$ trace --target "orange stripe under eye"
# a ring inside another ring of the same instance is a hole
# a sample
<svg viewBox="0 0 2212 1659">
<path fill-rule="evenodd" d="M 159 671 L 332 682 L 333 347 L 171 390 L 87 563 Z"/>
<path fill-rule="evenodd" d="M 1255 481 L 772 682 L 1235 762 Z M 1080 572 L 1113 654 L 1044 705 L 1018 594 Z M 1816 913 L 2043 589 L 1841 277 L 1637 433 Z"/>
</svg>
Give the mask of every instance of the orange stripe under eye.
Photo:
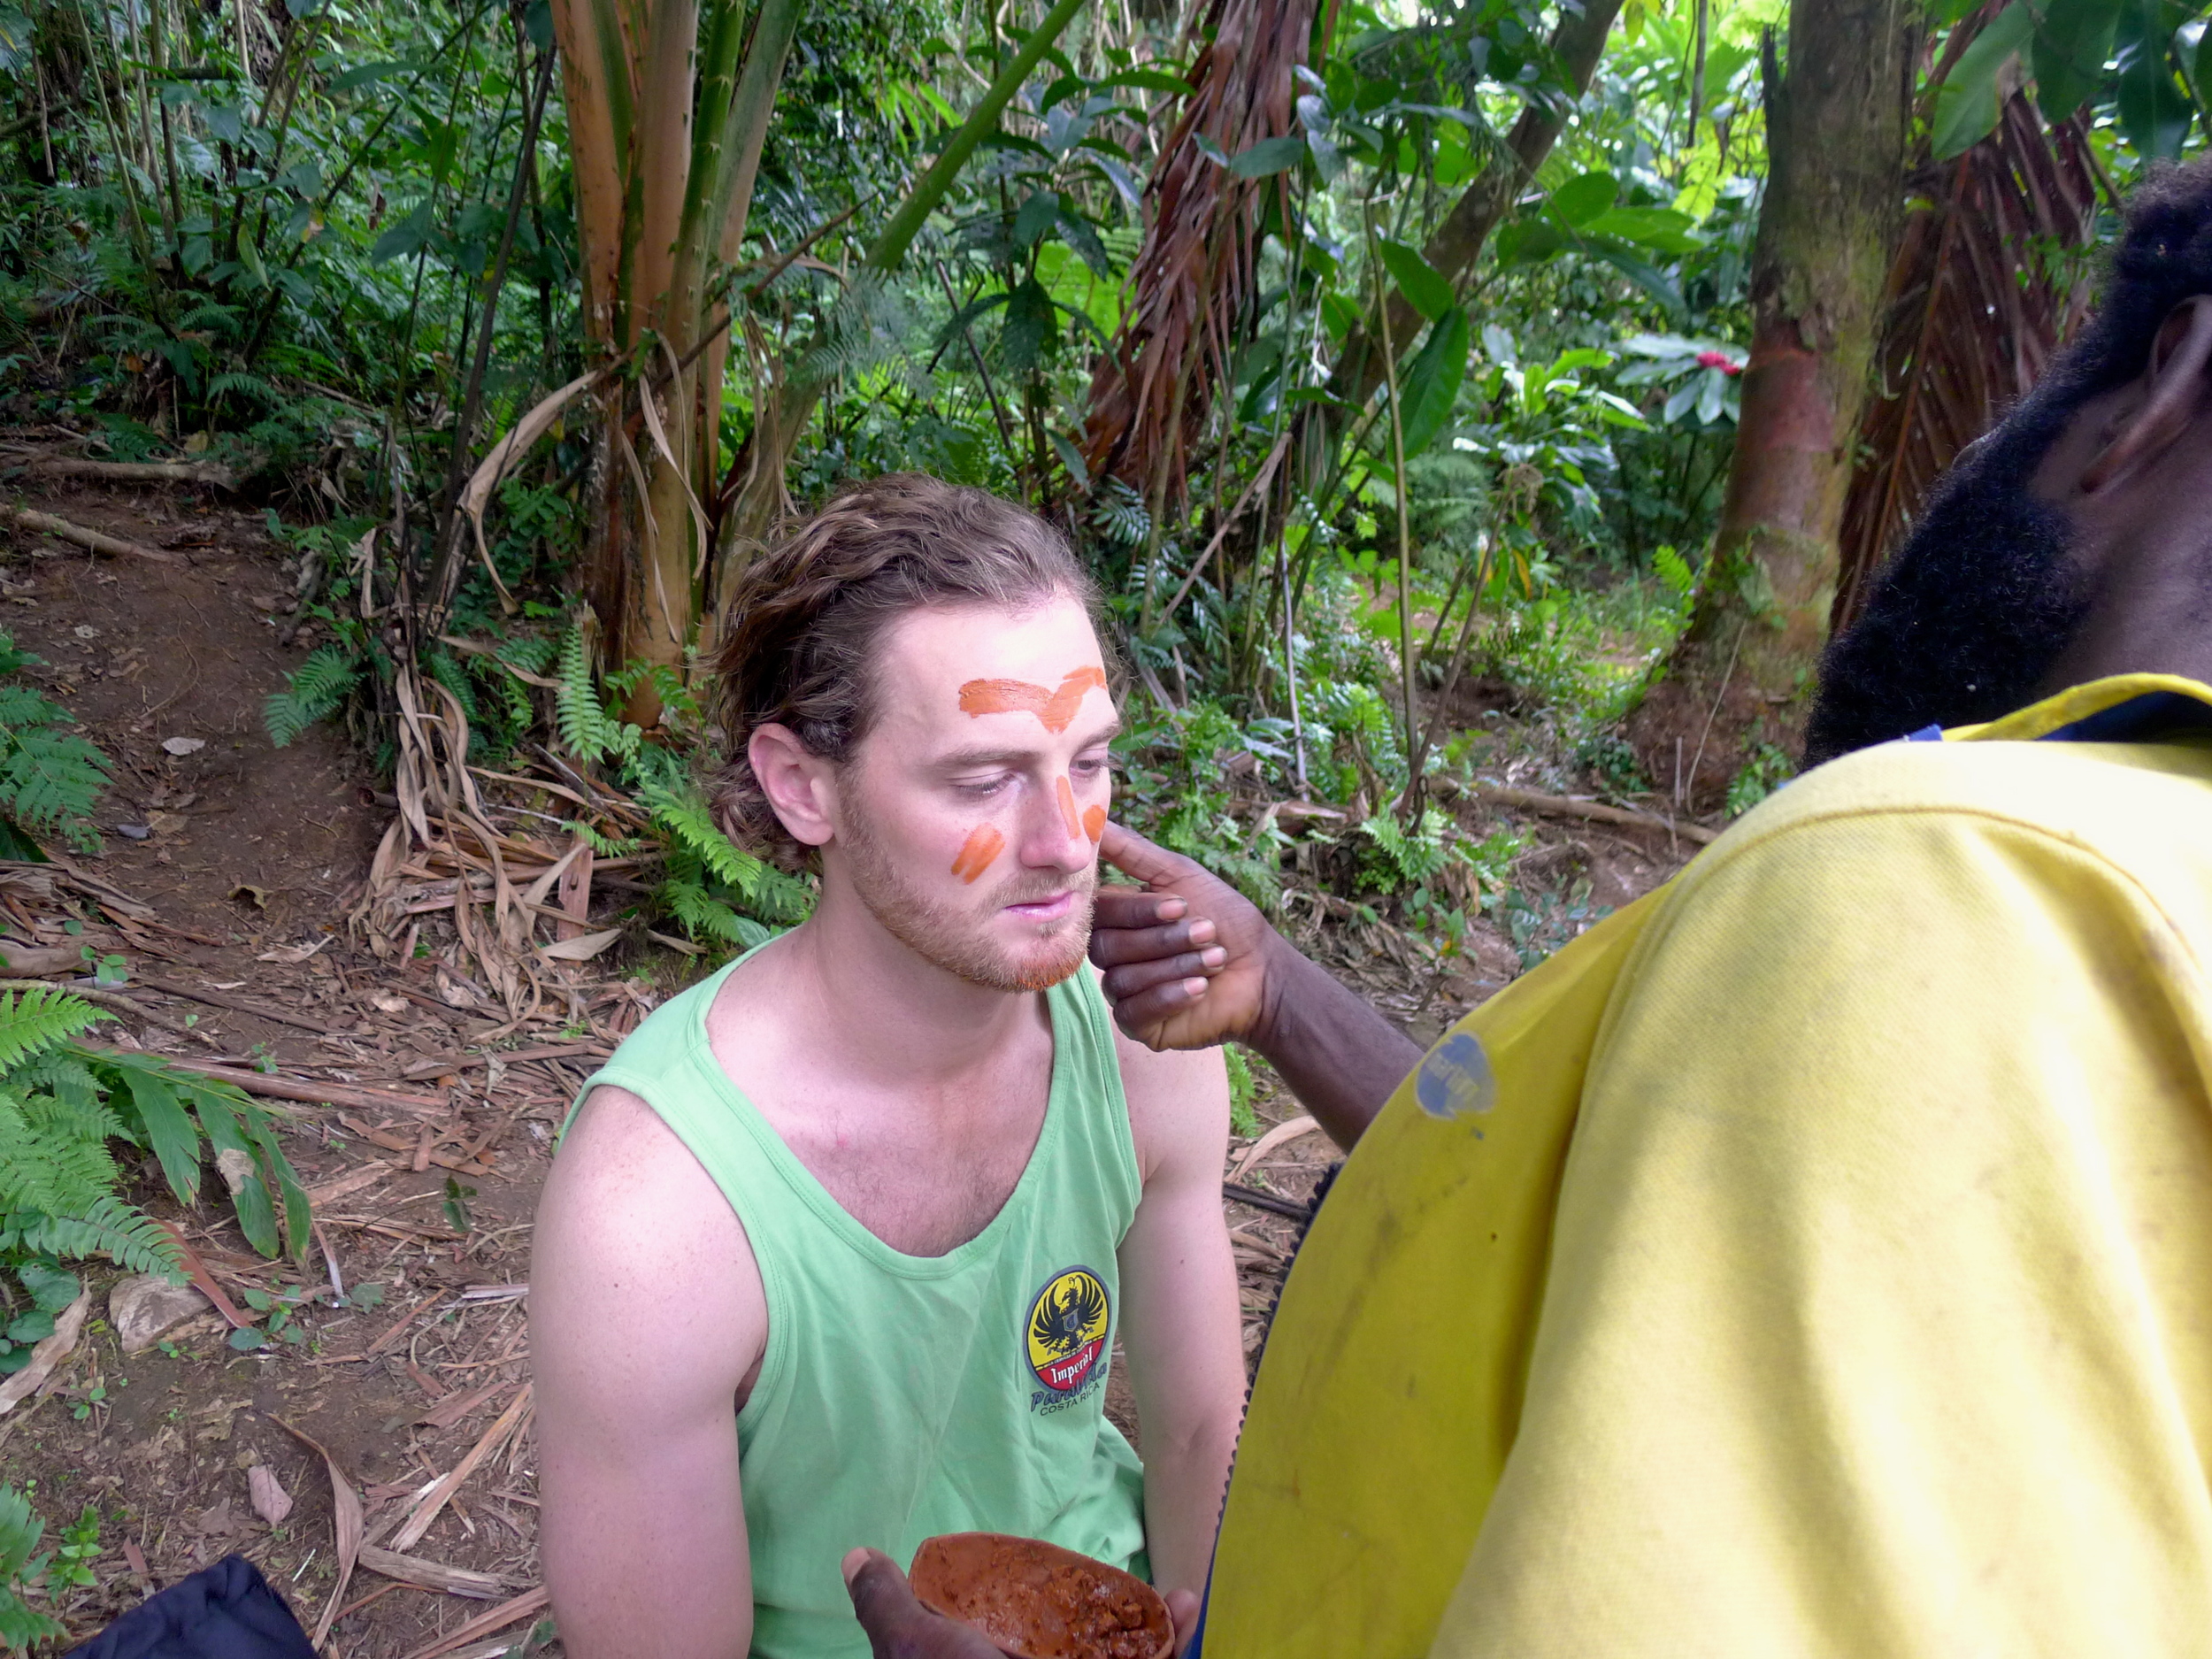
<svg viewBox="0 0 2212 1659">
<path fill-rule="evenodd" d="M 950 873 L 960 878 L 966 884 L 973 884 L 1004 848 L 1004 837 L 995 826 L 985 825 L 975 828 L 965 840 L 951 866 Z"/>
</svg>

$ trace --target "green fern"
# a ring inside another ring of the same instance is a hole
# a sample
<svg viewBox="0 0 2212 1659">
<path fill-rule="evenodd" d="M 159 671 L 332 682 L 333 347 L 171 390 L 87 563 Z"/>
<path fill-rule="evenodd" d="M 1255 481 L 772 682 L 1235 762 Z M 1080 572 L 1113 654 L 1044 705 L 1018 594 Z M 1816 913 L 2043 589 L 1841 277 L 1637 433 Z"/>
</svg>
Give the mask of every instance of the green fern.
<svg viewBox="0 0 2212 1659">
<path fill-rule="evenodd" d="M 337 710 L 362 677 L 365 663 L 358 654 L 334 642 L 319 648 L 289 676 L 285 688 L 269 695 L 265 704 L 265 724 L 274 747 L 286 747 L 312 725 Z"/>
<path fill-rule="evenodd" d="M 29 1608 L 22 1599 L 24 1589 L 42 1577 L 48 1556 L 32 1557 L 42 1536 L 43 1523 L 20 1493 L 10 1486 L 0 1486 L 0 1647 L 10 1652 L 23 1652 L 37 1642 L 60 1639 L 65 1634 L 63 1625 Z"/>
<path fill-rule="evenodd" d="M 480 718 L 480 706 L 467 672 L 449 653 L 441 649 L 433 648 L 425 653 L 424 660 L 433 677 L 453 695 L 472 724 Z"/>
<path fill-rule="evenodd" d="M 15 1081 L 12 1075 L 25 1060 L 54 1048 L 108 1017 L 81 1000 L 54 987 L 39 987 L 19 993 L 0 993 L 0 1088 Z"/>
<path fill-rule="evenodd" d="M 81 852 L 97 851 L 100 839 L 90 816 L 109 779 L 110 763 L 98 749 L 73 731 L 73 719 L 63 707 L 31 687 L 19 684 L 0 685 L 0 815 L 28 838 L 59 837 Z M 42 660 L 14 647 L 12 638 L 0 633 L 0 673 L 14 673 Z"/>
<path fill-rule="evenodd" d="M 211 1149 L 244 1235 L 262 1255 L 303 1254 L 309 1239 L 309 1200 L 278 1141 L 271 1115 L 232 1086 L 176 1069 L 157 1056 L 88 1048 L 73 1040 L 106 1016 L 64 990 L 44 987 L 0 995 L 0 1266 L 11 1267 L 27 1289 L 58 1281 L 59 1262 L 103 1255 L 133 1271 L 176 1274 L 179 1253 L 170 1233 L 116 1194 L 123 1178 L 111 1148 L 119 1140 L 151 1152 L 177 1199 L 189 1204 L 200 1194 L 203 1154 Z M 20 1367 L 32 1340 L 45 1333 L 36 1319 L 18 1318 L 0 1333 L 0 1374 Z"/>
<path fill-rule="evenodd" d="M 618 722 L 606 713 L 598 694 L 588 649 L 581 627 L 573 627 L 566 636 L 561 649 L 556 699 L 558 730 L 571 752 L 585 764 L 595 764 L 610 758 L 626 760 L 635 756 L 643 733 L 636 725 Z"/>
<path fill-rule="evenodd" d="M 250 397 L 267 407 L 277 407 L 284 401 L 281 394 L 270 382 L 259 376 L 242 372 L 228 372 L 211 377 L 205 395 L 210 403 L 227 393 L 238 393 Z"/>
</svg>

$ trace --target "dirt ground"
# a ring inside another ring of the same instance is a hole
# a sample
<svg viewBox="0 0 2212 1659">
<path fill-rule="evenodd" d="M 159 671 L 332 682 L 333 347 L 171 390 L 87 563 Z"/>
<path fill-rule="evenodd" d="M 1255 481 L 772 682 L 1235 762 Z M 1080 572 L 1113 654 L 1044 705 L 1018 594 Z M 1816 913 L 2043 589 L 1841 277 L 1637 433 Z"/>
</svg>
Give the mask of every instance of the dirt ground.
<svg viewBox="0 0 2212 1659">
<path fill-rule="evenodd" d="M 41 942 L 80 941 L 126 956 L 141 1018 L 101 1028 L 108 1041 L 382 1093 L 349 1104 L 290 1103 L 283 1144 L 315 1196 L 316 1239 L 307 1263 L 262 1261 L 211 1205 L 181 1212 L 150 1179 L 132 1195 L 178 1225 L 228 1298 L 321 1293 L 296 1314 L 303 1341 L 239 1353 L 221 1313 L 204 1313 L 128 1356 L 106 1317 L 109 1271 L 92 1268 L 94 1322 L 53 1387 L 0 1419 L 0 1480 L 25 1490 L 56 1536 L 89 1502 L 103 1514 L 96 1588 L 70 1592 L 55 1609 L 79 1641 L 147 1594 L 236 1549 L 252 1558 L 311 1628 L 337 1590 L 330 1459 L 362 1502 L 368 1550 L 343 1590 L 326 1651 L 351 1659 L 488 1659 L 526 1641 L 539 1620 L 526 1315 L 531 1215 L 558 1117 L 591 1066 L 689 969 L 671 952 L 613 979 L 598 963 L 565 1011 L 518 1031 L 466 1004 L 432 956 L 398 971 L 381 964 L 349 934 L 345 919 L 391 814 L 364 757 L 325 726 L 278 750 L 262 727 L 261 704 L 313 641 L 277 642 L 292 577 L 257 513 L 197 490 L 32 492 L 25 503 L 180 556 L 176 565 L 102 558 L 17 533 L 0 557 L 0 629 L 46 661 L 30 675 L 77 713 L 117 768 L 99 816 L 105 849 L 78 866 L 153 912 L 102 912 L 65 886 L 38 913 Z M 1327 961 L 1425 1041 L 1518 971 L 1511 943 L 1479 922 L 1465 961 L 1436 968 L 1390 929 L 1325 906 L 1293 920 Z M 1586 875 L 1594 904 L 1622 904 L 1679 867 L 1664 833 L 1532 822 L 1531 880 Z M 1256 1353 L 1298 1227 L 1273 1210 L 1233 1199 L 1226 1203 L 1243 1286 L 1248 1355 Z M 1322 1135 L 1234 1144 L 1226 1174 L 1257 1192 L 1302 1203 L 1333 1156 Z M 463 1477 L 419 1538 L 398 1529 L 425 1487 L 462 1468 Z M 1262 1079 L 1262 1130 L 1296 1119 L 1297 1105 Z M 1109 1406 L 1125 1423 L 1133 1409 L 1118 1388 Z M 162 747 L 177 738 L 204 740 L 184 756 Z M 592 924 L 619 917 L 618 892 Z"/>
</svg>

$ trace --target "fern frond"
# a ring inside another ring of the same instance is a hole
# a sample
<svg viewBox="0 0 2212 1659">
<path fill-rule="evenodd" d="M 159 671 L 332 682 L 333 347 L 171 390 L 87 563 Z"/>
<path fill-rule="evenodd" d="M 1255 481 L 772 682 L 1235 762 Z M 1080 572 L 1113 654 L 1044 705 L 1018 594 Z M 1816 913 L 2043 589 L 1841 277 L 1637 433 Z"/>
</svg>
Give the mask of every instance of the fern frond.
<svg viewBox="0 0 2212 1659">
<path fill-rule="evenodd" d="M 0 1238 L 9 1238 L 18 1248 L 73 1261 L 104 1256 L 131 1272 L 158 1274 L 175 1279 L 180 1276 L 180 1256 L 173 1238 L 159 1225 L 119 1199 L 106 1194 L 88 1206 L 81 1217 L 57 1217 L 29 1212 L 11 1213 L 0 1217 Z"/>
<path fill-rule="evenodd" d="M 468 674 L 448 651 L 434 648 L 425 654 L 425 660 L 434 678 L 453 695 L 472 723 L 480 718 L 480 704 Z"/>
<path fill-rule="evenodd" d="M 335 711 L 359 680 L 365 666 L 362 657 L 334 642 L 319 648 L 288 676 L 285 689 L 270 694 L 264 705 L 265 724 L 274 747 L 286 747 L 311 726 Z"/>
<path fill-rule="evenodd" d="M 211 401 L 227 393 L 234 392 L 251 398 L 266 407 L 275 408 L 284 402 L 281 394 L 265 379 L 248 373 L 233 371 L 212 376 L 208 382 L 206 396 Z"/>
<path fill-rule="evenodd" d="M 610 728 L 612 725 L 599 700 L 588 645 L 581 627 L 572 627 L 561 648 L 556 700 L 558 730 L 572 753 L 588 765 L 603 760 L 612 748 Z"/>
<path fill-rule="evenodd" d="M 0 1075 L 27 1057 L 53 1048 L 101 1020 L 111 1018 L 83 1001 L 57 989 L 43 987 L 19 993 L 0 993 Z"/>
<path fill-rule="evenodd" d="M 708 805 L 695 793 L 680 793 L 662 786 L 649 785 L 639 790 L 639 800 L 651 813 L 655 824 L 664 836 L 694 852 L 714 875 L 750 899 L 766 866 L 762 861 L 737 848 L 714 821 Z"/>
<path fill-rule="evenodd" d="M 661 883 L 657 895 L 664 906 L 679 920 L 691 938 L 711 938 L 748 949 L 773 936 L 773 930 L 739 913 L 695 883 L 672 879 Z"/>
</svg>

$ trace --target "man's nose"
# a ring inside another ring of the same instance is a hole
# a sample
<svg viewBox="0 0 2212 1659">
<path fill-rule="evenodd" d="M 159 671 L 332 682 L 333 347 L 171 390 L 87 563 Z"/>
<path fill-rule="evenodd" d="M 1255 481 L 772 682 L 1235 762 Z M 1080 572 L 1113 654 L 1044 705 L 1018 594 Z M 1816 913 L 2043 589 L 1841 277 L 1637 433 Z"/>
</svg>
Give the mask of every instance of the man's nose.
<svg viewBox="0 0 2212 1659">
<path fill-rule="evenodd" d="M 1086 832 L 1069 777 L 1062 772 L 1054 777 L 1048 787 L 1035 795 L 1024 816 L 1023 862 L 1035 868 L 1058 868 L 1072 872 L 1088 866 L 1095 854 L 1095 844 Z"/>
</svg>

